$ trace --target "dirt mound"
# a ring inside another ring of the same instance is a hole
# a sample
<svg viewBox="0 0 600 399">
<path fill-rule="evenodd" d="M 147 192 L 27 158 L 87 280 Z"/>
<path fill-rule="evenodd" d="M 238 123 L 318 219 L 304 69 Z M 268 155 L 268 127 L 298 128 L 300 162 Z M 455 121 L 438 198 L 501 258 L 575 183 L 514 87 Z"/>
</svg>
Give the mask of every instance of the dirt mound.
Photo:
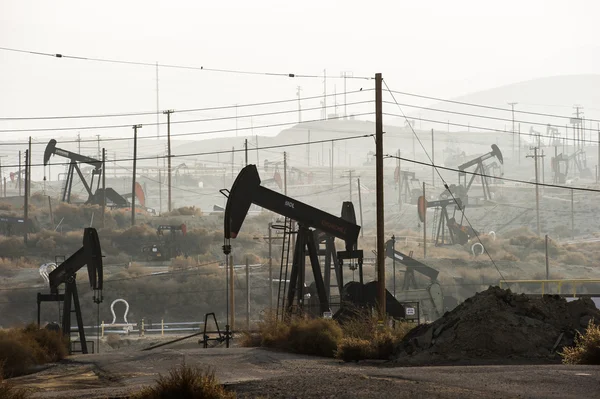
<svg viewBox="0 0 600 399">
<path fill-rule="evenodd" d="M 559 360 L 555 353 L 563 347 L 572 345 L 577 331 L 584 332 L 591 317 L 600 322 L 600 312 L 589 298 L 584 298 L 570 302 L 556 295 L 549 295 L 534 297 L 523 294 L 514 294 L 509 290 L 504 290 L 497 287 L 490 287 L 485 291 L 478 293 L 433 323 L 417 327 L 408 333 L 398 349 L 398 360 L 410 362 L 464 361 L 478 359 L 484 361 L 529 360 L 544 361 Z"/>
</svg>

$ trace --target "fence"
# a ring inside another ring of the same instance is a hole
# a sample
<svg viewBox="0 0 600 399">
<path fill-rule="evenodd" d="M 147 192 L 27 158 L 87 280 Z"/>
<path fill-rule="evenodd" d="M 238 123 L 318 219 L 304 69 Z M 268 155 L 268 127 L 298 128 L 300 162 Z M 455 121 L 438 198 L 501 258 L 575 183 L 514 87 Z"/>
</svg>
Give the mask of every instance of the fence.
<svg viewBox="0 0 600 399">
<path fill-rule="evenodd" d="M 554 294 L 562 295 L 562 289 L 563 285 L 571 285 L 571 292 L 568 294 L 574 296 L 572 297 L 577 297 L 577 288 L 585 285 L 586 284 L 596 284 L 600 283 L 600 279 L 556 279 L 552 280 L 501 280 L 499 283 L 499 287 L 502 288 L 504 283 L 510 286 L 512 284 L 518 285 L 525 284 L 540 284 L 541 288 L 542 294 L 546 294 L 546 287 L 556 283 L 556 292 L 548 292 Z M 595 297 L 599 295 L 594 294 Z M 583 293 L 579 293 L 580 295 Z"/>
</svg>

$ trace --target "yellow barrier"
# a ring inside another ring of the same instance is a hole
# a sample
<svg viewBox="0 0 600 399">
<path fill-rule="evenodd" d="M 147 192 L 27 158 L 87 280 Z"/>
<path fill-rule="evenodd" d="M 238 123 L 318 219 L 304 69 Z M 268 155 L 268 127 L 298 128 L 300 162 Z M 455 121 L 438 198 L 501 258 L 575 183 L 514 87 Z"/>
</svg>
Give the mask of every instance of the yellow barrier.
<svg viewBox="0 0 600 399">
<path fill-rule="evenodd" d="M 550 279 L 546 280 L 501 280 L 499 283 L 499 287 L 502 288 L 503 284 L 537 284 L 535 283 L 541 284 L 542 294 L 546 294 L 546 284 L 557 284 L 558 291 L 557 294 L 562 294 L 562 288 L 563 284 L 572 284 L 572 291 L 573 297 L 577 297 L 577 286 L 588 283 L 600 283 L 600 279 Z"/>
</svg>

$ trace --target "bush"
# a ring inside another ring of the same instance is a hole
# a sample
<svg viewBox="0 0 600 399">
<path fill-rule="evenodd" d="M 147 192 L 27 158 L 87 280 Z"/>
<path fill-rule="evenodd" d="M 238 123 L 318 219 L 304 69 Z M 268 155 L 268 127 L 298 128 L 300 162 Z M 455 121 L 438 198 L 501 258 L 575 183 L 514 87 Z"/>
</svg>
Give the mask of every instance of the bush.
<svg viewBox="0 0 600 399">
<path fill-rule="evenodd" d="M 235 398 L 235 394 L 231 392 L 226 391 L 216 378 L 213 371 L 199 368 L 183 364 L 180 366 L 170 370 L 168 376 L 159 375 L 155 386 L 147 388 L 131 396 L 131 398 L 142 399 L 196 398 L 211 399 L 224 399 Z"/>
<path fill-rule="evenodd" d="M 26 399 L 30 397 L 31 391 L 30 389 L 16 387 L 11 383 L 7 381 L 4 381 L 3 373 L 2 364 L 0 364 L 0 398 L 5 399 Z"/>
<path fill-rule="evenodd" d="M 0 361 L 3 365 L 4 377 L 10 377 L 25 373 L 31 365 L 36 365 L 59 361 L 68 355 L 68 343 L 61 333 L 44 329 L 38 329 L 35 324 L 31 324 L 21 329 L 12 329 L 0 331 Z"/>
<path fill-rule="evenodd" d="M 274 313 L 269 313 L 258 324 L 259 332 L 256 334 L 246 333 L 242 341 L 242 346 L 260 346 L 280 349 L 301 354 L 314 355 L 328 357 L 333 357 L 339 343 L 343 336 L 343 332 L 338 323 L 332 320 L 324 319 L 311 319 L 303 317 L 294 318 L 291 322 L 287 323 L 278 321 Z"/>
<path fill-rule="evenodd" d="M 335 321 L 327 319 L 310 319 L 300 318 L 293 321 L 289 330 L 288 344 L 291 351 L 297 353 L 329 357 L 334 357 L 337 347 L 343 336 L 343 332 L 339 325 Z"/>
<path fill-rule="evenodd" d="M 372 357 L 372 348 L 371 344 L 368 340 L 357 338 L 350 337 L 348 338 L 343 338 L 340 342 L 336 351 L 335 357 L 342 360 L 346 362 L 363 360 Z"/>
<path fill-rule="evenodd" d="M 585 334 L 579 334 L 575 339 L 575 347 L 565 347 L 560 354 L 563 359 L 563 363 L 568 364 L 577 364 L 600 365 L 600 326 L 595 324 L 593 320 L 589 321 Z"/>
<path fill-rule="evenodd" d="M 202 216 L 202 212 L 201 209 L 194 206 L 185 206 L 173 210 L 170 212 L 166 212 L 161 215 L 163 216 Z"/>
</svg>

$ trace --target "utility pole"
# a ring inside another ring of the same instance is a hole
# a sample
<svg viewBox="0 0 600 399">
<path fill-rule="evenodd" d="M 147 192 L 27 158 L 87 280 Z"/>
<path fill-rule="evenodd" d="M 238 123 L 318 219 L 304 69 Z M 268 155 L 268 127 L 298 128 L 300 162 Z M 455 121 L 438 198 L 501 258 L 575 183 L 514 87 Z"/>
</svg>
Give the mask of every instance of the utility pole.
<svg viewBox="0 0 600 399">
<path fill-rule="evenodd" d="M 2 169 L 1 162 L 2 157 L 6 157 L 4 156 L 0 156 L 0 185 L 2 184 L 3 180 L 3 173 Z M 2 191 L 0 188 L 0 195 L 2 195 Z M 5 188 L 4 186 L 4 190 L 5 192 Z"/>
<path fill-rule="evenodd" d="M 231 158 L 231 168 L 232 182 L 234 179 L 234 161 L 235 147 L 232 147 Z"/>
<path fill-rule="evenodd" d="M 361 191 L 360 182 L 360 178 L 358 178 L 357 181 L 358 192 L 359 206 L 360 217 L 361 227 L 361 237 L 364 237 L 364 228 L 363 221 L 362 202 Z"/>
<path fill-rule="evenodd" d="M 159 189 L 159 216 L 162 212 L 162 182 L 161 169 L 159 166 L 158 171 L 158 177 L 159 185 L 158 183 Z"/>
<path fill-rule="evenodd" d="M 550 279 L 549 278 L 549 264 L 548 249 L 548 245 L 549 239 L 547 233 L 545 236 L 545 256 L 546 274 L 546 280 Z"/>
<path fill-rule="evenodd" d="M 256 154 L 256 162 L 257 168 L 260 164 L 259 159 L 259 150 L 258 139 L 258 135 L 255 136 Z"/>
<path fill-rule="evenodd" d="M 519 122 L 518 127 L 518 163 L 520 166 L 521 150 L 521 125 Z"/>
<path fill-rule="evenodd" d="M 519 103 L 516 102 L 510 102 L 507 104 L 511 106 L 512 120 L 512 155 L 514 159 L 515 152 L 514 150 L 515 142 L 515 127 L 514 110 L 514 106 Z"/>
<path fill-rule="evenodd" d="M 392 261 L 393 259 L 393 293 L 394 299 L 396 296 L 396 256 L 394 255 Z M 392 247 L 395 255 L 395 244 L 396 240 L 395 239 L 395 235 L 392 235 Z"/>
<path fill-rule="evenodd" d="M 245 166 L 249 165 L 248 164 L 248 141 L 246 138 L 244 142 L 245 161 Z"/>
<path fill-rule="evenodd" d="M 31 167 L 32 161 L 31 163 L 32 155 L 32 147 L 31 136 L 29 136 L 28 150 L 26 171 L 27 175 L 26 181 L 27 187 L 27 196 L 29 197 L 31 194 Z"/>
<path fill-rule="evenodd" d="M 19 151 L 19 155 L 18 168 L 17 174 L 18 188 L 19 196 L 21 196 L 21 156 L 21 151 Z"/>
<path fill-rule="evenodd" d="M 331 169 L 330 171 L 331 185 L 333 188 L 333 184 L 334 178 L 333 180 L 334 172 L 334 142 L 332 139 L 331 144 L 331 154 L 330 159 Z"/>
<path fill-rule="evenodd" d="M 25 184 L 24 207 L 24 217 L 25 221 L 24 238 L 24 242 L 27 246 L 28 238 L 28 221 L 29 193 L 28 184 L 29 174 L 29 170 L 28 166 L 30 162 L 29 161 L 29 150 L 25 150 Z"/>
<path fill-rule="evenodd" d="M 426 241 L 427 243 L 426 236 L 427 238 L 426 232 L 426 228 L 427 220 L 426 215 L 427 217 L 427 210 L 426 206 L 423 212 L 423 257 L 426 258 Z M 423 199 L 426 200 L 426 197 L 425 182 L 423 182 Z"/>
<path fill-rule="evenodd" d="M 102 155 L 100 147 L 100 136 L 99 134 L 95 135 L 97 136 L 97 150 L 98 158 L 101 158 Z"/>
<path fill-rule="evenodd" d="M 131 227 L 135 226 L 135 190 L 136 178 L 137 144 L 137 130 L 143 126 L 140 124 L 133 126 L 134 134 L 134 141 L 133 164 L 132 186 L 131 209 Z"/>
<path fill-rule="evenodd" d="M 103 192 L 102 197 L 102 226 L 104 229 L 105 225 L 105 218 L 106 198 L 106 180 L 105 182 L 106 172 L 105 162 L 106 156 L 106 151 L 103 147 L 102 150 L 102 188 Z"/>
<path fill-rule="evenodd" d="M 537 235 L 540 236 L 540 226 L 539 203 L 539 186 L 538 163 L 538 158 L 543 156 L 537 154 L 538 147 L 533 147 L 534 155 L 528 155 L 525 157 L 534 159 L 535 170 L 536 194 L 536 209 L 537 231 Z"/>
<path fill-rule="evenodd" d="M 341 77 L 343 77 L 344 81 L 344 117 L 346 118 L 348 117 L 347 108 L 347 88 L 346 81 L 348 77 L 352 78 L 353 76 L 353 72 L 351 71 L 344 71 L 341 73 Z"/>
<path fill-rule="evenodd" d="M 167 159 L 168 167 L 167 165 L 168 179 L 168 211 L 171 212 L 172 208 L 172 183 L 171 178 L 172 180 L 171 156 L 171 147 L 170 124 L 170 115 L 175 111 L 171 110 L 167 110 L 162 113 L 167 115 Z"/>
<path fill-rule="evenodd" d="M 78 153 L 81 154 L 81 142 L 80 133 L 78 132 L 77 136 L 77 140 L 76 140 L 78 144 Z"/>
<path fill-rule="evenodd" d="M 272 223 L 268 223 L 268 239 L 269 245 L 268 243 L 269 257 L 269 309 L 272 310 L 273 308 L 273 289 L 272 268 L 273 264 L 272 263 Z"/>
<path fill-rule="evenodd" d="M 382 74 L 378 72 L 375 76 L 375 87 L 376 135 L 376 191 L 377 235 L 377 272 L 378 290 L 379 320 L 383 320 L 386 315 L 386 304 L 385 271 L 385 260 L 384 225 L 385 221 L 384 216 L 384 206 L 383 153 L 383 121 L 382 98 Z"/>
<path fill-rule="evenodd" d="M 301 94 L 302 88 L 301 86 L 297 86 L 297 90 L 296 94 L 298 99 L 298 119 L 299 123 L 303 122 L 302 121 L 301 108 Z"/>
<path fill-rule="evenodd" d="M 348 170 L 348 175 L 343 175 L 341 176 L 342 178 L 347 177 L 349 178 L 349 201 L 351 202 L 353 201 L 352 188 L 352 172 L 353 174 L 354 170 Z"/>
<path fill-rule="evenodd" d="M 398 148 L 397 153 L 397 159 L 398 179 L 398 195 L 399 211 L 401 211 L 402 207 L 402 185 L 403 181 L 402 180 L 401 161 L 400 156 L 401 158 L 401 152 Z"/>
<path fill-rule="evenodd" d="M 288 196 L 287 195 L 287 154 L 284 150 L 283 157 L 284 180 L 284 195 Z"/>
<path fill-rule="evenodd" d="M 160 138 L 160 119 L 159 114 L 160 116 L 159 99 L 159 71 L 158 62 L 156 62 L 156 124 L 157 131 L 156 132 L 157 136 L 157 140 L 161 139 Z M 157 168 L 158 166 L 158 158 L 157 160 Z"/>
</svg>

